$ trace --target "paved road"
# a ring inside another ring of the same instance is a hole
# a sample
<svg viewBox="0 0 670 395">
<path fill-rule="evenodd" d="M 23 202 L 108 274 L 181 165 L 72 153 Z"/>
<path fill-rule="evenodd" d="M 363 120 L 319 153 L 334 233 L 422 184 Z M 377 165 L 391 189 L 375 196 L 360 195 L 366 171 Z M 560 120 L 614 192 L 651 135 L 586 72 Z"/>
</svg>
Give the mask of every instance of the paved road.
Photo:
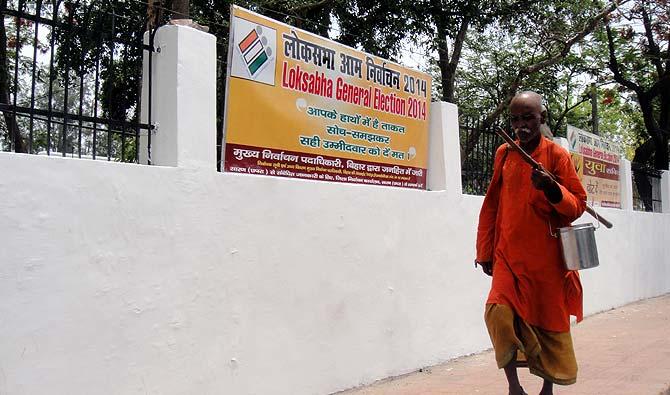
<svg viewBox="0 0 670 395">
<path fill-rule="evenodd" d="M 587 395 L 670 395 L 670 294 L 634 303 L 586 318 L 582 323 L 573 327 L 573 339 L 579 365 L 579 376 L 576 384 L 567 387 L 555 386 L 554 394 Z M 507 385 L 502 371 L 497 369 L 491 351 L 461 358 L 411 374 L 382 381 L 373 385 L 343 392 L 337 395 L 507 395 Z M 538 394 L 541 386 L 541 379 L 529 374 L 527 370 L 520 370 L 520 379 L 528 394 Z"/>
</svg>

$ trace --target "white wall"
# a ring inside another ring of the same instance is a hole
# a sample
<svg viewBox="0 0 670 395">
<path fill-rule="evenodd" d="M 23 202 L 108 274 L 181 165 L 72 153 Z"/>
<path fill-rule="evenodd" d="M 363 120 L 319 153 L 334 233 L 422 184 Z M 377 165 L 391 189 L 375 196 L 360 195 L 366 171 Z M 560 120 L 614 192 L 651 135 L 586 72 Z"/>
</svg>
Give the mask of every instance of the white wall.
<svg viewBox="0 0 670 395">
<path fill-rule="evenodd" d="M 404 372 L 490 347 L 481 317 L 489 280 L 472 267 L 476 217 L 482 198 L 431 192 L 217 173 L 209 170 L 142 166 L 2 153 L 0 157 L 0 225 L 0 356 L 0 393 L 21 394 L 121 394 L 323 394 Z M 583 273 L 587 314 L 670 291 L 669 260 L 662 247 L 670 238 L 670 215 L 601 210 L 616 227 L 596 231 L 602 266 Z"/>
<path fill-rule="evenodd" d="M 0 394 L 149 394 L 320 395 L 402 373 L 491 347 L 481 318 L 490 280 L 473 267 L 476 219 L 483 198 L 459 194 L 456 110 L 448 105 L 434 105 L 431 145 L 446 148 L 431 151 L 430 164 L 440 177 L 431 179 L 433 192 L 219 173 L 187 156 L 195 150 L 177 148 L 178 167 L 143 166 L 70 159 L 0 153 L 0 380 Z M 583 273 L 587 314 L 641 299 L 670 292 L 669 258 L 662 250 L 670 235 L 670 215 L 601 209 L 616 227 L 596 231 L 602 266 Z"/>
</svg>

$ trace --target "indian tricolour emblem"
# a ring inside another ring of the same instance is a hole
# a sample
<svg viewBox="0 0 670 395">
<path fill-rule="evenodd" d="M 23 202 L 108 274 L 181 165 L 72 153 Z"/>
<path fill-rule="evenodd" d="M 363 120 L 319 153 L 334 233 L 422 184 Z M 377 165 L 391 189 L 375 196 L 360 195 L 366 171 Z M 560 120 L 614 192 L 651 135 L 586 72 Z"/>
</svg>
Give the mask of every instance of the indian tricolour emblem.
<svg viewBox="0 0 670 395">
<path fill-rule="evenodd" d="M 271 28 L 236 17 L 234 17 L 234 53 L 232 57 L 232 61 L 231 76 L 237 77 L 264 83 L 274 85 L 276 58 L 276 31 Z"/>
</svg>

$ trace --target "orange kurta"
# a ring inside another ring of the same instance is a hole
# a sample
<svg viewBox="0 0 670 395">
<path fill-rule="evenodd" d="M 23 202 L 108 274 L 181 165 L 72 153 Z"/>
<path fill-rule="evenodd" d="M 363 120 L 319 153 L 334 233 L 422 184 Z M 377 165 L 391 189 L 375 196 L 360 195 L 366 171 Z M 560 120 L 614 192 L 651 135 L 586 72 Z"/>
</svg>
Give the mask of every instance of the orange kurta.
<svg viewBox="0 0 670 395">
<path fill-rule="evenodd" d="M 582 290 L 577 272 L 566 270 L 563 263 L 559 238 L 553 237 L 559 227 L 567 226 L 581 215 L 585 209 L 586 194 L 576 173 L 569 153 L 558 145 L 543 137 L 531 156 L 558 179 L 563 198 L 556 204 L 550 203 L 541 191 L 534 188 L 531 181 L 532 167 L 524 162 L 520 155 L 504 144 L 497 150 L 494 168 L 494 174 L 480 213 L 477 237 L 477 260 L 482 262 L 493 261 L 493 278 L 487 304 L 502 304 L 510 306 L 527 323 L 550 331 L 561 332 L 569 331 L 569 315 L 576 315 L 579 322 L 582 318 Z"/>
</svg>

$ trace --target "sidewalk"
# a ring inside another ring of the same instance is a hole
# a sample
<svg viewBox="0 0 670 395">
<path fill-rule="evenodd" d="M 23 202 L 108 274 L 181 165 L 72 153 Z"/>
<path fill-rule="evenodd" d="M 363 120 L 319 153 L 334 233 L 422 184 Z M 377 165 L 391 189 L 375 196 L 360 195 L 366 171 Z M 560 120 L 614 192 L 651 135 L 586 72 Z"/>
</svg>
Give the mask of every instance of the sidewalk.
<svg viewBox="0 0 670 395">
<path fill-rule="evenodd" d="M 587 395 L 670 395 L 670 361 L 670 294 L 634 303 L 589 317 L 571 329 L 579 366 L 577 383 L 568 387 L 554 386 L 554 394 Z M 507 387 L 503 372 L 496 368 L 492 351 L 461 358 L 400 377 L 384 380 L 373 385 L 339 393 L 341 395 L 507 395 Z M 529 374 L 527 369 L 519 369 L 519 376 L 524 389 L 531 395 L 539 394 L 542 380 Z"/>
</svg>

